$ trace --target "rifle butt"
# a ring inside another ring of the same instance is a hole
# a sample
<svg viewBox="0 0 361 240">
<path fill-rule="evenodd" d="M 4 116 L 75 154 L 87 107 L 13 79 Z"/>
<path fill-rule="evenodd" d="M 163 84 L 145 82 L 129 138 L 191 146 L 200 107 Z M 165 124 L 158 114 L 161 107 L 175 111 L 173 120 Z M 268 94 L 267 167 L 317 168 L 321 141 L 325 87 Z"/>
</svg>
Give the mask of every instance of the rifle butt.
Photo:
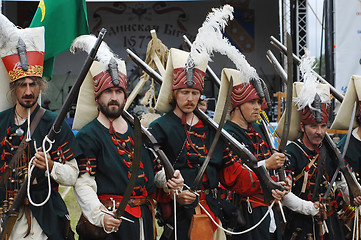
<svg viewBox="0 0 361 240">
<path fill-rule="evenodd" d="M 350 202 L 352 206 L 355 206 L 354 199 L 355 198 L 361 196 L 361 191 L 360 187 L 357 183 L 357 181 L 356 179 L 350 170 L 347 166 L 342 166 L 340 169 L 340 170 L 343 174 L 346 180 L 348 186 L 349 192 Z"/>
<path fill-rule="evenodd" d="M 277 170 L 279 181 L 287 182 L 286 181 L 285 169 L 283 165 L 282 167 L 281 167 L 278 169 Z"/>
<path fill-rule="evenodd" d="M 285 187 L 277 183 L 272 180 L 263 166 L 262 166 L 255 168 L 251 168 L 254 172 L 258 178 L 260 182 L 262 189 L 264 197 L 265 202 L 268 203 L 269 203 L 274 199 L 272 195 L 272 190 L 276 190 L 277 189 L 281 191 L 285 190 Z"/>
<path fill-rule="evenodd" d="M 14 212 L 6 216 L 4 222 L 2 226 L 3 229 L 2 230 L 0 239 L 3 240 L 7 240 L 9 239 L 14 226 L 18 217 L 19 213 L 20 212 Z"/>
</svg>

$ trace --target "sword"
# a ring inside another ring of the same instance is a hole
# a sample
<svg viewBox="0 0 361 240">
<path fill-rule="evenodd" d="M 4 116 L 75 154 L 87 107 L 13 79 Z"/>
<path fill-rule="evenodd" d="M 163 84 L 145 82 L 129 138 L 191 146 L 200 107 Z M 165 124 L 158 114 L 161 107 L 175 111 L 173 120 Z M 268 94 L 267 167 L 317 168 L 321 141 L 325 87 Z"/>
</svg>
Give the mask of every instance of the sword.
<svg viewBox="0 0 361 240">
<path fill-rule="evenodd" d="M 118 208 L 115 213 L 115 218 L 120 219 L 124 212 L 134 188 L 136 181 L 138 178 L 138 172 L 140 167 L 140 163 L 142 144 L 142 140 L 141 125 L 139 120 L 136 116 L 134 119 L 134 152 L 132 164 L 132 171 L 131 176 L 122 199 L 120 203 Z"/>
<path fill-rule="evenodd" d="M 148 144 L 156 154 L 162 162 L 166 175 L 167 180 L 173 177 L 174 175 L 174 169 L 168 158 L 164 152 L 160 149 L 157 141 L 153 135 L 144 127 L 141 124 L 141 130 L 143 134 L 146 138 L 148 142 Z M 134 117 L 125 110 L 123 110 L 122 115 L 124 117 L 133 124 L 134 124 Z"/>
<path fill-rule="evenodd" d="M 233 85 L 233 79 L 231 76 L 227 93 L 226 100 L 218 127 L 215 136 L 213 140 L 209 151 L 204 162 L 203 163 L 192 185 L 191 190 L 194 191 L 198 190 L 198 187 L 201 183 L 203 175 L 208 165 L 212 155 L 215 149 L 225 122 L 230 102 Z"/>
</svg>

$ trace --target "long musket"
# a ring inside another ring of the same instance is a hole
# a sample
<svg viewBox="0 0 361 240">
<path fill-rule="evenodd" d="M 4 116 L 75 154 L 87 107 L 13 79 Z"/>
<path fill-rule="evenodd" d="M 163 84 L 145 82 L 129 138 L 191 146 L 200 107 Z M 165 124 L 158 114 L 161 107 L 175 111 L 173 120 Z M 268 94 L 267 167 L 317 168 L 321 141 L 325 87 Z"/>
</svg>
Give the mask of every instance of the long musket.
<svg viewBox="0 0 361 240">
<path fill-rule="evenodd" d="M 100 32 L 98 36 L 97 40 L 95 44 L 89 53 L 80 73 L 75 83 L 71 89 L 60 111 L 47 135 L 47 137 L 50 141 L 54 141 L 57 134 L 61 131 L 61 126 L 69 109 L 71 105 L 75 99 L 79 91 L 80 87 L 86 76 L 93 62 L 100 45 L 103 40 L 106 31 L 103 27 Z M 12 205 L 8 211 L 5 216 L 1 227 L 2 231 L 0 235 L 0 239 L 4 240 L 9 238 L 19 213 L 19 209 L 23 206 L 27 191 L 28 181 L 28 175 L 24 181 L 20 188 L 18 193 L 14 200 Z M 40 169 L 35 168 L 32 175 L 31 182 L 33 181 L 34 176 L 36 176 Z"/>
<path fill-rule="evenodd" d="M 345 161 L 342 155 L 336 145 L 332 140 L 328 133 L 326 132 L 323 142 L 332 156 L 332 158 L 338 165 L 346 180 L 349 190 L 351 204 L 354 205 L 354 200 L 352 199 L 361 195 L 361 188 L 348 166 L 346 166 Z M 344 96 L 338 92 L 335 88 L 324 79 L 315 72 L 314 73 L 320 82 L 329 85 L 332 94 L 338 101 L 342 103 Z M 267 53 L 268 58 L 276 69 L 277 72 L 281 73 L 282 80 L 285 72 L 282 67 L 278 62 L 271 53 L 269 50 Z M 287 53 L 287 48 L 276 39 L 273 37 L 271 37 L 271 43 L 279 49 L 285 54 Z M 302 61 L 294 54 L 292 54 L 293 58 L 298 65 Z M 344 149 L 345 152 L 347 149 Z"/>
<path fill-rule="evenodd" d="M 286 188 L 278 183 L 274 182 L 267 172 L 264 166 L 258 166 L 257 160 L 253 154 L 246 148 L 244 144 L 239 143 L 236 139 L 223 129 L 221 131 L 221 136 L 223 139 L 229 146 L 242 160 L 257 176 L 260 182 L 265 198 L 265 202 L 269 202 L 273 200 L 272 194 L 272 190 L 277 189 L 282 191 Z M 151 68 L 141 59 L 135 54 L 131 50 L 127 49 L 127 52 L 132 60 L 161 85 L 163 81 L 163 77 L 161 76 Z M 218 124 L 210 118 L 203 112 L 196 108 L 194 112 L 197 116 L 197 117 L 210 126 L 214 129 L 218 129 Z"/>
<path fill-rule="evenodd" d="M 293 79 L 293 60 L 292 56 L 290 56 L 293 52 L 292 41 L 291 37 L 288 33 L 287 36 L 287 54 L 288 52 L 287 59 L 287 89 L 286 106 L 287 112 L 285 116 L 284 125 L 284 127 L 282 133 L 282 138 L 279 145 L 279 150 L 281 153 L 285 153 L 290 128 L 291 116 L 291 111 L 290 111 L 292 104 Z M 280 181 L 285 181 L 285 172 L 284 165 L 277 170 L 279 177 Z"/>
</svg>

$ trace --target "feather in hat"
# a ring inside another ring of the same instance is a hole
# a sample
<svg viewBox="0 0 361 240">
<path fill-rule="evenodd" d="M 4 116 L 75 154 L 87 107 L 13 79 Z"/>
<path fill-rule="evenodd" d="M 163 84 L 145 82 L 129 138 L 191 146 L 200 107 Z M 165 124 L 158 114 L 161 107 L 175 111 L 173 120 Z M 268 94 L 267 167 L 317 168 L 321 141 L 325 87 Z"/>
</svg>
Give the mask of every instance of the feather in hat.
<svg viewBox="0 0 361 240">
<path fill-rule="evenodd" d="M 114 58 L 119 66 L 126 68 L 125 67 L 125 63 L 115 54 L 112 51 L 107 44 L 103 41 L 100 46 L 97 53 L 96 58 L 97 61 L 104 67 L 103 71 L 106 71 L 111 59 Z M 77 37 L 73 42 L 70 49 L 70 50 L 73 54 L 79 50 L 85 51 L 85 52 L 89 53 L 94 45 L 97 39 L 94 35 L 84 35 Z"/>
<path fill-rule="evenodd" d="M 0 53 L 1 57 L 17 53 L 17 48 L 18 42 L 20 38 L 24 41 L 27 51 L 31 50 L 32 51 L 44 51 L 38 48 L 44 45 L 36 43 L 34 37 L 31 33 L 33 29 L 21 29 L 16 26 L 6 17 L 2 14 L 0 14 Z"/>
<path fill-rule="evenodd" d="M 312 111 L 321 111 L 313 107 L 312 104 L 314 100 L 317 93 L 321 99 L 321 103 L 330 103 L 330 96 L 320 90 L 320 85 L 315 74 L 312 70 L 314 66 L 315 58 L 308 55 L 310 54 L 309 50 L 305 47 L 305 54 L 302 56 L 300 66 L 301 73 L 304 79 L 304 85 L 298 97 L 294 98 L 293 100 L 297 106 L 298 110 L 301 110 L 308 106 Z"/>
<path fill-rule="evenodd" d="M 241 78 L 248 82 L 251 79 L 260 79 L 254 68 L 250 66 L 245 57 L 238 49 L 231 44 L 227 38 L 223 36 L 224 28 L 226 27 L 228 20 L 233 20 L 233 9 L 230 5 L 226 5 L 222 7 L 217 9 L 212 9 L 213 11 L 209 13 L 206 19 L 201 28 L 199 28 L 197 36 L 193 43 L 191 51 L 190 56 L 194 61 L 195 64 L 202 61 L 211 61 L 212 52 L 215 51 L 227 56 L 236 66 L 236 67 L 240 72 Z"/>
</svg>

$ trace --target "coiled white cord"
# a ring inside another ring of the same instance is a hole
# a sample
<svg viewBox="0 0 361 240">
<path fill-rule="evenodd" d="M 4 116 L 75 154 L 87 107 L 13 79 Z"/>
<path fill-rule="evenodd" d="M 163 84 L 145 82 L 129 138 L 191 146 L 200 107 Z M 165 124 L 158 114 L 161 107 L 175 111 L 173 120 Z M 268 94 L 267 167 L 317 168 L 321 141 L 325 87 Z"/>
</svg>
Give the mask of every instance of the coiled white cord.
<svg viewBox="0 0 361 240">
<path fill-rule="evenodd" d="M 276 200 L 274 200 L 270 206 L 269 206 L 267 211 L 264 216 L 263 216 L 259 222 L 250 228 L 240 232 L 236 232 L 230 231 L 226 229 L 225 229 L 215 221 L 208 211 L 199 203 L 200 206 L 203 210 L 208 216 L 216 226 L 225 232 L 234 235 L 239 235 L 244 234 L 251 231 L 260 225 L 270 212 Z"/>
<path fill-rule="evenodd" d="M 45 174 L 47 178 L 48 182 L 48 193 L 47 197 L 43 202 L 39 203 L 34 203 L 32 200 L 30 192 L 31 178 L 32 173 L 35 167 L 35 165 L 33 165 L 33 160 L 36 159 L 34 155 L 29 162 L 28 171 L 28 178 L 27 193 L 29 201 L 33 206 L 39 207 L 45 205 L 50 198 L 51 192 L 51 183 L 48 160 L 47 153 L 51 150 L 52 146 L 52 144 L 56 141 L 50 141 L 50 139 L 46 136 L 43 141 L 42 146 L 42 150 L 43 148 L 45 154 L 46 170 Z M 38 151 L 36 146 L 36 142 L 34 139 L 34 147 L 37 154 Z M 49 147 L 50 148 L 46 149 L 46 143 L 48 143 Z"/>
</svg>

